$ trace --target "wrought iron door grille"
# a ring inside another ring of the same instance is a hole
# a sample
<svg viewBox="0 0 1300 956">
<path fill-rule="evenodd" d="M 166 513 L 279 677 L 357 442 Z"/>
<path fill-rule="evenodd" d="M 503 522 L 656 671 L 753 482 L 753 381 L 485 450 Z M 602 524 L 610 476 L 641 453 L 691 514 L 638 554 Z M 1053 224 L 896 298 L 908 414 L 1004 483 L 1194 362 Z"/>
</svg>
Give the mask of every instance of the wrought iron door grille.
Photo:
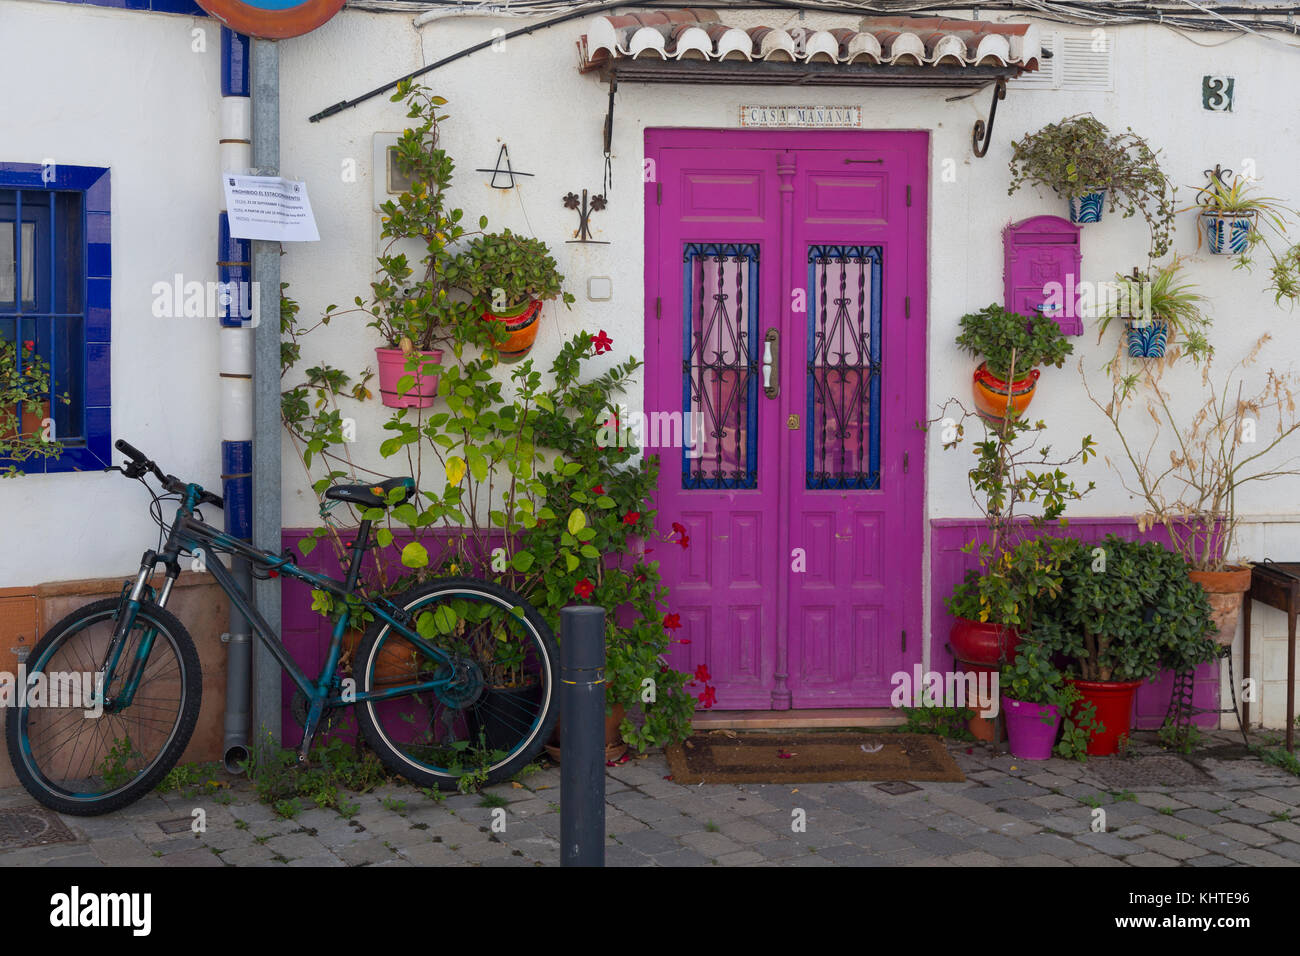
<svg viewBox="0 0 1300 956">
<path fill-rule="evenodd" d="M 809 285 L 806 456 L 806 488 L 877 490 L 880 486 L 880 462 L 881 252 L 880 246 L 819 245 L 808 248 L 808 281 Z"/>
<path fill-rule="evenodd" d="M 683 260 L 683 369 L 682 488 L 687 489 L 753 489 L 757 487 L 758 354 L 753 350 L 758 340 L 758 244 L 691 243 L 685 246 Z"/>
</svg>

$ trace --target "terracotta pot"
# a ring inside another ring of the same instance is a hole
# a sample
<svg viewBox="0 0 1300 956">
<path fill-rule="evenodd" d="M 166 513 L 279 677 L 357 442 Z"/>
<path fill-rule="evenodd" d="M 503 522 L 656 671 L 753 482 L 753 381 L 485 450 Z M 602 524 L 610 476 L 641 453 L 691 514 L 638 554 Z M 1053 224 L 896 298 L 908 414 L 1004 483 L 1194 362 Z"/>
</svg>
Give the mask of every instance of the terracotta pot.
<svg viewBox="0 0 1300 956">
<path fill-rule="evenodd" d="M 995 667 L 1001 664 L 1004 654 L 1008 662 L 1013 662 L 1020 637 L 1016 630 L 1001 624 L 980 622 L 958 617 L 954 619 L 950 634 L 950 648 L 959 662 Z"/>
<path fill-rule="evenodd" d="M 503 313 L 483 312 L 484 320 L 504 323 L 507 334 L 506 339 L 497 346 L 503 361 L 512 362 L 522 358 L 532 347 L 536 339 L 540 320 L 541 300 L 531 300 Z"/>
<path fill-rule="evenodd" d="M 421 375 L 419 367 L 412 373 L 406 369 L 407 354 L 398 348 L 376 348 L 378 366 L 380 395 L 384 406 L 398 408 L 411 407 L 426 408 L 432 406 L 436 397 L 439 375 Z M 415 383 L 411 389 L 402 394 L 398 395 L 398 384 L 401 378 L 409 374 L 415 375 Z M 440 349 L 419 352 L 425 362 L 440 363 L 444 354 Z"/>
<path fill-rule="evenodd" d="M 1220 645 L 1231 646 L 1235 638 L 1237 624 L 1244 596 L 1251 586 L 1251 568 L 1234 566 L 1220 572 L 1189 571 L 1189 577 L 1204 588 L 1210 604 L 1212 620 L 1216 629 L 1215 639 Z"/>
<path fill-rule="evenodd" d="M 1031 402 L 1040 372 L 1036 369 L 1031 370 L 1024 378 L 1009 384 L 990 373 L 985 363 L 981 363 L 974 373 L 973 380 L 974 401 L 979 412 L 988 417 L 1002 419 L 1010 407 L 1012 417 L 1018 418 Z"/>
<path fill-rule="evenodd" d="M 375 685 L 405 683 L 415 679 L 417 672 L 414 648 L 402 640 L 389 638 L 381 650 L 375 673 Z M 344 634 L 342 642 L 342 655 L 355 663 L 356 650 L 362 636 L 361 631 L 349 631 Z"/>
<path fill-rule="evenodd" d="M 605 720 L 605 758 L 607 762 L 618 760 L 627 752 L 627 745 L 623 742 L 619 731 L 619 727 L 625 715 L 625 707 L 621 704 L 615 704 Z M 546 752 L 554 762 L 559 763 L 561 758 L 561 724 L 557 723 L 551 742 L 546 745 Z"/>
<path fill-rule="evenodd" d="M 50 405 L 49 401 L 42 401 L 40 413 L 31 413 L 25 404 L 21 405 L 17 425 L 17 435 L 12 429 L 3 438 L 13 440 L 22 437 L 39 437 L 43 430 L 43 421 L 50 416 Z"/>
<path fill-rule="evenodd" d="M 1071 678 L 1067 681 L 1077 688 L 1083 697 L 1072 707 L 1072 716 L 1076 715 L 1084 704 L 1091 703 L 1095 705 L 1097 721 L 1106 728 L 1102 733 L 1093 733 L 1085 752 L 1091 756 L 1113 755 L 1118 749 L 1120 739 L 1128 735 L 1131 728 L 1134 695 L 1144 681 L 1089 681 Z"/>
</svg>

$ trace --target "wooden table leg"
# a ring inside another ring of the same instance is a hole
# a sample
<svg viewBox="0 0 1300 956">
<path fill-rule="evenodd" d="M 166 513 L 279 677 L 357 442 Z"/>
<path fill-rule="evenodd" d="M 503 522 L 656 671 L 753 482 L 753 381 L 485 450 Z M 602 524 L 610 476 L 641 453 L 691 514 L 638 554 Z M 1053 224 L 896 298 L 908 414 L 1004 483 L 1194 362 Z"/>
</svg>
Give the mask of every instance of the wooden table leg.
<svg viewBox="0 0 1300 956">
<path fill-rule="evenodd" d="M 1244 729 L 1248 732 L 1250 723 L 1249 718 L 1249 698 L 1246 690 L 1249 686 L 1250 670 L 1252 598 L 1249 590 L 1244 599 L 1243 632 L 1243 685 L 1242 689 L 1241 718 Z"/>
<path fill-rule="evenodd" d="M 1286 747 L 1289 752 L 1294 752 L 1295 708 L 1296 635 L 1297 627 L 1297 609 L 1293 605 L 1288 611 L 1287 693 L 1288 697 L 1286 715 Z"/>
</svg>

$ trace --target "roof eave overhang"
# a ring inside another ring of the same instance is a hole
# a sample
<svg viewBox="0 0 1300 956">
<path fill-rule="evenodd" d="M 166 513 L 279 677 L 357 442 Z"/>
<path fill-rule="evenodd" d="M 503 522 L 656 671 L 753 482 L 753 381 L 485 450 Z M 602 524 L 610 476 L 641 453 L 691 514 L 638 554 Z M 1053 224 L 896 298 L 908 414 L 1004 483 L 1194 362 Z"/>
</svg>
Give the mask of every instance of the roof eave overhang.
<svg viewBox="0 0 1300 956">
<path fill-rule="evenodd" d="M 675 60 L 618 58 L 591 65 L 583 72 L 597 72 L 606 82 L 615 74 L 618 83 L 679 83 L 721 85 L 749 85 L 950 88 L 978 88 L 995 81 L 1014 78 L 1024 72 L 1020 65 L 947 66 L 936 65 L 799 63 L 795 62 Z"/>
</svg>

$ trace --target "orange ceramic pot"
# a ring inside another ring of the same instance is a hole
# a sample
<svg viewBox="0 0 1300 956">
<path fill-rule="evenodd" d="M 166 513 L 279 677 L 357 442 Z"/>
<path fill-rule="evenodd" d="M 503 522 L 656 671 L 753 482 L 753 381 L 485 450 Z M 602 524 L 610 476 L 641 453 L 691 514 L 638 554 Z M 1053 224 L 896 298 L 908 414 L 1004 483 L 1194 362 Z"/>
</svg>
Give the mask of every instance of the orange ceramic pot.
<svg viewBox="0 0 1300 956">
<path fill-rule="evenodd" d="M 973 375 L 973 388 L 975 404 L 980 414 L 993 418 L 1001 419 L 1010 407 L 1012 417 L 1018 418 L 1031 402 L 1040 373 L 1037 369 L 1033 369 L 1023 378 L 1009 384 L 991 374 L 982 362 Z"/>
<path fill-rule="evenodd" d="M 1189 571 L 1189 577 L 1205 590 L 1211 609 L 1212 620 L 1216 629 L 1215 639 L 1220 645 L 1231 646 L 1235 638 L 1237 623 L 1245 594 L 1251 587 L 1252 573 L 1250 567 L 1231 567 L 1220 572 Z"/>
<path fill-rule="evenodd" d="M 540 320 L 541 300 L 532 300 L 511 311 L 501 314 L 490 312 L 482 313 L 485 320 L 503 323 L 507 334 L 506 339 L 497 346 L 503 361 L 510 362 L 515 361 L 526 355 L 535 342 Z"/>
</svg>

